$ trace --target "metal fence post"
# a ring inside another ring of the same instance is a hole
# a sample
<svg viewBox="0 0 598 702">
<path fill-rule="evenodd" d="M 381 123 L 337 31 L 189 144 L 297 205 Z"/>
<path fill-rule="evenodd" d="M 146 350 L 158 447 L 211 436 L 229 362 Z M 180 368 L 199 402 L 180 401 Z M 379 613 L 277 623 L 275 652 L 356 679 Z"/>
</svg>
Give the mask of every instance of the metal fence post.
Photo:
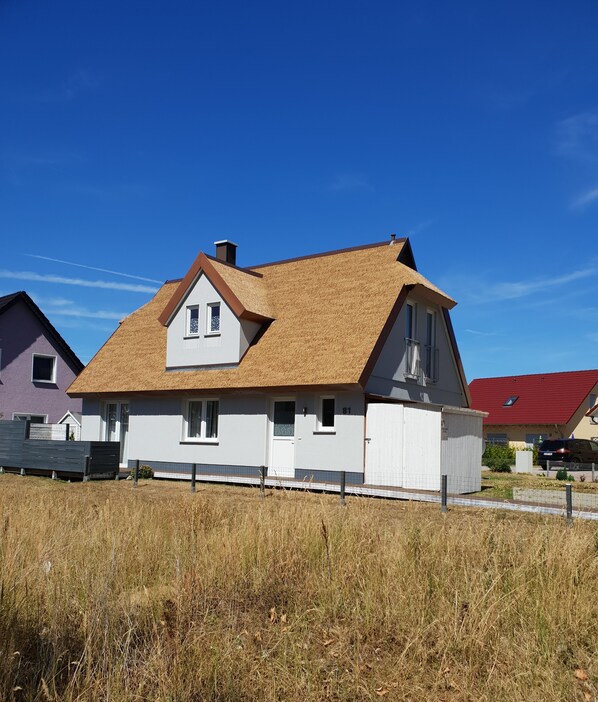
<svg viewBox="0 0 598 702">
<path fill-rule="evenodd" d="M 592 482 L 595 482 L 595 463 L 593 463 L 591 464 L 592 478 Z"/>
<path fill-rule="evenodd" d="M 442 474 L 441 477 L 441 513 L 447 513 L 447 474 Z"/>
<path fill-rule="evenodd" d="M 89 481 L 91 456 L 85 456 L 85 459 L 83 475 L 83 481 L 85 482 Z"/>
<path fill-rule="evenodd" d="M 196 492 L 196 472 L 197 468 L 196 463 L 192 463 L 191 476 L 191 492 L 194 493 Z"/>
<path fill-rule="evenodd" d="M 26 420 L 25 435 L 25 439 L 29 439 L 30 438 L 31 420 Z"/>
<path fill-rule="evenodd" d="M 573 516 L 572 493 L 572 486 L 569 482 L 565 485 L 566 497 L 566 514 L 567 522 L 568 526 L 572 526 L 573 522 Z"/>
<path fill-rule="evenodd" d="M 340 505 L 345 507 L 345 499 L 346 479 L 346 472 L 341 470 L 340 477 Z"/>
<path fill-rule="evenodd" d="M 138 458 L 134 463 L 133 478 L 133 487 L 137 488 L 138 486 L 139 470 L 139 466 L 140 462 Z"/>
<path fill-rule="evenodd" d="M 267 467 L 263 465 L 259 467 L 260 489 L 260 498 L 265 498 L 265 480 L 267 468 Z"/>
<path fill-rule="evenodd" d="M 25 469 L 23 468 L 21 468 L 20 471 L 20 475 L 21 477 L 25 477 L 26 475 Z"/>
</svg>

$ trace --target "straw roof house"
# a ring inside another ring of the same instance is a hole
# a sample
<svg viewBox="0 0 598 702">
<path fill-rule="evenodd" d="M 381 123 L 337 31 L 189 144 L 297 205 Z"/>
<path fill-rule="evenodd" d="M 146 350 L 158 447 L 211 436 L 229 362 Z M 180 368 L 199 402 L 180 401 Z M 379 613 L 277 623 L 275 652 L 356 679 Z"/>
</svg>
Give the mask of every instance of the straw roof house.
<svg viewBox="0 0 598 702">
<path fill-rule="evenodd" d="M 428 410 L 440 443 L 440 410 L 444 407 L 468 408 L 469 395 L 449 315 L 456 302 L 418 272 L 408 239 L 390 241 L 245 268 L 236 266 L 236 244 L 218 241 L 216 258 L 201 252 L 183 278 L 166 282 L 151 301 L 125 319 L 68 390 L 70 395 L 84 398 L 82 437 L 86 439 L 121 439 L 123 461 L 138 459 L 167 471 L 186 472 L 192 464 L 212 473 L 218 467 L 250 475 L 256 466 L 267 465 L 272 472 L 296 478 L 317 473 L 331 475 L 343 469 L 363 483 L 366 417 L 370 403 L 387 401 Z M 423 412 L 415 412 L 419 422 Z"/>
</svg>

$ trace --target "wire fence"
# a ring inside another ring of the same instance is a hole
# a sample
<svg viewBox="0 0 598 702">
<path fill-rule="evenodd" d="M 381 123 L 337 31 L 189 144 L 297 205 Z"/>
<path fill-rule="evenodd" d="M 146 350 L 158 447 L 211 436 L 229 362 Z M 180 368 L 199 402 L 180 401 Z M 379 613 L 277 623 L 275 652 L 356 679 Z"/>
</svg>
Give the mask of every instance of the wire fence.
<svg viewBox="0 0 598 702">
<path fill-rule="evenodd" d="M 577 471 L 565 481 L 555 478 L 555 467 L 551 467 L 540 476 L 528 475 L 521 481 L 522 476 L 501 474 L 489 479 L 441 474 L 436 478 L 428 476 L 418 480 L 410 475 L 408 485 L 372 485 L 363 481 L 363 474 L 340 471 L 314 471 L 298 477 L 285 476 L 268 471 L 267 467 L 207 466 L 200 464 L 178 465 L 175 470 L 162 464 L 157 471 L 140 461 L 132 461 L 131 478 L 136 487 L 143 477 L 188 480 L 191 492 L 196 492 L 198 483 L 225 483 L 257 487 L 259 498 L 265 498 L 267 489 L 299 489 L 339 494 L 340 505 L 346 505 L 352 497 L 373 497 L 420 502 L 436 503 L 444 513 L 451 507 L 473 507 L 562 516 L 570 523 L 574 517 L 598 521 L 598 483 L 576 479 Z"/>
</svg>

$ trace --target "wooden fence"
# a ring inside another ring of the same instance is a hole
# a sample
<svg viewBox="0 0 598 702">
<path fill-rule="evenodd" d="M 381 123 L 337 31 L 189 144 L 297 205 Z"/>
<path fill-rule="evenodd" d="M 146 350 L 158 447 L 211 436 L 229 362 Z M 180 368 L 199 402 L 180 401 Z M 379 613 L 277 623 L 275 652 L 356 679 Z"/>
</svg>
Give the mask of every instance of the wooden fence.
<svg viewBox="0 0 598 702">
<path fill-rule="evenodd" d="M 54 475 L 64 478 L 75 477 L 88 478 L 114 477 L 119 471 L 120 442 L 76 441 L 28 438 L 29 430 L 28 422 L 16 420 L 13 421 L 0 421 L 0 467 L 9 470 L 13 470 L 40 475 Z"/>
</svg>

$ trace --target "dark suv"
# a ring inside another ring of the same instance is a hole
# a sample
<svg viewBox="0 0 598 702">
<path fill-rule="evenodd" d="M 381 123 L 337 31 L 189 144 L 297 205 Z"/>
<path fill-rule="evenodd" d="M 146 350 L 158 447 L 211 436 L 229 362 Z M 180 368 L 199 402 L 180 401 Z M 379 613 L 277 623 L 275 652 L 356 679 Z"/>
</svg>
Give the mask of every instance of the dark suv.
<svg viewBox="0 0 598 702">
<path fill-rule="evenodd" d="M 554 440 L 545 440 L 540 444 L 538 452 L 538 464 L 545 470 L 547 461 L 553 462 L 595 464 L 598 466 L 598 442 L 584 439 L 558 439 Z"/>
</svg>

